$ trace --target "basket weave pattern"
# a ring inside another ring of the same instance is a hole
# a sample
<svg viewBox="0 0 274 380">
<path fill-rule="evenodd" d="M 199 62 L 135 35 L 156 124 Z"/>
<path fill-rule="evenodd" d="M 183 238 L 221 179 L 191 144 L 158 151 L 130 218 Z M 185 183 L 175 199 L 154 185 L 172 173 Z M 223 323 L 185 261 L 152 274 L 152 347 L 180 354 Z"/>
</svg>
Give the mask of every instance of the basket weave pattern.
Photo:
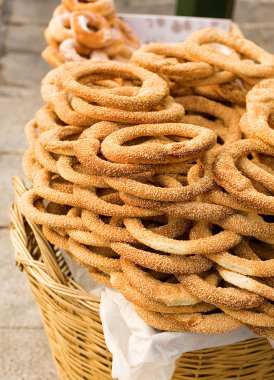
<svg viewBox="0 0 274 380">
<path fill-rule="evenodd" d="M 32 293 L 40 309 L 51 347 L 54 360 L 61 379 L 74 380 L 105 380 L 112 379 L 111 374 L 112 356 L 106 346 L 99 314 L 99 299 L 90 295 L 73 281 L 68 268 L 60 251 L 51 246 L 42 233 L 39 226 L 24 218 L 20 212 L 15 201 L 11 210 L 11 237 L 15 250 L 17 263 L 27 276 Z M 231 379 L 254 380 L 273 380 L 274 375 L 274 352 L 266 339 L 259 338 L 215 348 L 206 349 L 183 354 L 177 363 L 172 380 L 195 379 L 220 380 Z M 18 178 L 14 178 L 14 186 L 17 198 L 21 196 L 26 190 L 24 183 Z"/>
</svg>

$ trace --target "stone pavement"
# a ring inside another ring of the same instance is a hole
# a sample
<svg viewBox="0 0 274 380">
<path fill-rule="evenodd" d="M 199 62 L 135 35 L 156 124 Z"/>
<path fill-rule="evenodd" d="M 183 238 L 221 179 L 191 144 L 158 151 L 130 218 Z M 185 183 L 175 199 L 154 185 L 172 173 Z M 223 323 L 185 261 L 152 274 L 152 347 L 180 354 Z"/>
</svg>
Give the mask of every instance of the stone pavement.
<svg viewBox="0 0 274 380">
<path fill-rule="evenodd" d="M 0 276 L 1 280 L 0 295 L 1 299 L 0 316 L 0 380 L 53 380 L 57 378 L 39 313 L 30 293 L 25 277 L 15 266 L 13 249 L 9 240 L 8 226 L 9 222 L 8 209 L 13 197 L 11 186 L 11 176 L 16 173 L 21 174 L 21 156 L 26 146 L 23 129 L 24 124 L 31 118 L 42 103 L 39 93 L 39 82 L 49 68 L 42 60 L 39 55 L 44 45 L 43 38 L 43 31 L 58 0 L 0 0 L 2 7 L 2 23 L 0 19 L 0 118 L 1 122 L 0 143 L 0 171 L 1 175 L 0 190 L 1 197 L 0 208 Z M 244 34 L 268 50 L 274 53 L 274 0 L 238 0 L 234 15 L 235 20 L 239 22 Z M 148 1 L 134 0 L 116 0 L 117 7 L 120 12 L 135 13 L 153 13 L 156 9 L 158 14 L 173 14 L 175 9 L 175 0 L 152 0 Z"/>
</svg>

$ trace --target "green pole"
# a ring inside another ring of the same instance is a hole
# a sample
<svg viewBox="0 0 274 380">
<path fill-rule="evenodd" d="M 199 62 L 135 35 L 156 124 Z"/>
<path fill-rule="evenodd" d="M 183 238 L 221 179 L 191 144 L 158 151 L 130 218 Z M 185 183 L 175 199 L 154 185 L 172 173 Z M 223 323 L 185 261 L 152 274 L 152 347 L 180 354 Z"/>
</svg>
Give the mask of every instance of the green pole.
<svg viewBox="0 0 274 380">
<path fill-rule="evenodd" d="M 232 18 L 233 8 L 234 4 L 234 0 L 177 0 L 177 10 L 176 14 L 184 16 L 206 17 L 217 18 Z"/>
</svg>

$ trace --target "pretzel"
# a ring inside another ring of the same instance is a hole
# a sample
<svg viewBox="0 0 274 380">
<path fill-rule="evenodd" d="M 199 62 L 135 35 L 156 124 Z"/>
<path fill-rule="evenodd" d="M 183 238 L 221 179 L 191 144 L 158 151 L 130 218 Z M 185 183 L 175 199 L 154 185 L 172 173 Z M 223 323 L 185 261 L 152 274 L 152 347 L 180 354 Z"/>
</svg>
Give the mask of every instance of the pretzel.
<svg viewBox="0 0 274 380">
<path fill-rule="evenodd" d="M 78 46 L 76 41 L 72 38 L 67 38 L 69 39 L 65 39 L 59 46 L 59 54 L 63 62 L 85 61 L 86 59 L 79 54 L 77 50 Z"/>
<path fill-rule="evenodd" d="M 105 16 L 112 14 L 115 11 L 113 1 L 111 0 L 95 0 L 82 2 L 77 0 L 62 0 L 62 2 L 64 6 L 69 12 L 82 11 L 87 11 Z"/>
<path fill-rule="evenodd" d="M 183 45 L 187 56 L 190 60 L 197 60 L 208 63 L 235 74 L 241 77 L 249 77 L 262 78 L 274 76 L 274 57 L 266 52 L 250 41 L 240 36 L 237 36 L 230 33 L 225 33 L 212 28 L 208 28 L 195 32 L 185 40 Z M 216 43 L 224 45 L 232 49 L 246 57 L 260 63 L 258 64 L 246 59 L 236 61 L 231 56 L 225 55 L 219 51 L 218 52 L 203 46 L 210 43 Z"/>
<path fill-rule="evenodd" d="M 72 12 L 72 28 L 74 32 L 75 38 L 77 42 L 91 49 L 99 49 L 109 45 L 112 43 L 113 39 L 110 26 L 106 19 L 99 14 L 88 12 Z"/>
<path fill-rule="evenodd" d="M 55 38 L 58 43 L 60 43 L 69 38 L 73 38 L 73 32 L 71 28 L 71 15 L 68 13 L 63 13 L 59 15 L 55 15 L 50 21 L 48 27 L 48 32 Z"/>
</svg>

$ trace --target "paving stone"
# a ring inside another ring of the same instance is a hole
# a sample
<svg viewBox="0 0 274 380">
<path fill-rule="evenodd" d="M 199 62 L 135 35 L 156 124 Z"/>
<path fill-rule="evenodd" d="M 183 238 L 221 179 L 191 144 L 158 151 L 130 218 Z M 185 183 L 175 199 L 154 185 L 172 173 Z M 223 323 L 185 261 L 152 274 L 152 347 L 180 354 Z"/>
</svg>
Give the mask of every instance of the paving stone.
<svg viewBox="0 0 274 380">
<path fill-rule="evenodd" d="M 23 23 L 47 24 L 52 14 L 54 9 L 60 4 L 60 0 L 16 0 L 7 0 L 11 2 L 10 9 L 10 13 L 9 20 L 10 22 Z"/>
<path fill-rule="evenodd" d="M 0 230 L 0 267 L 1 289 L 0 327 L 1 328 L 15 328 L 19 327 L 36 328 L 42 328 L 42 320 L 36 304 L 30 291 L 27 279 L 24 273 L 19 270 L 15 263 L 15 259 L 14 248 L 11 242 L 8 228 Z"/>
<path fill-rule="evenodd" d="M 235 6 L 234 11 L 234 15 L 233 17 L 236 22 L 253 22 L 251 23 L 260 22 L 273 22 L 274 1 L 252 0 L 254 1 L 246 0 L 237 0 Z"/>
<path fill-rule="evenodd" d="M 38 83 L 35 89 L 28 90 L 24 89 L 17 91 L 19 95 L 15 97 L 12 97 L 6 88 L 6 92 L 2 86 L 2 95 L 0 86 L 0 117 L 1 121 L 0 138 L 0 152 L 17 153 L 23 153 L 27 145 L 27 142 L 24 133 L 24 127 L 27 122 L 33 118 L 36 112 L 43 104 L 40 94 L 40 89 Z"/>
<path fill-rule="evenodd" d="M 25 24 L 20 26 L 10 25 L 6 25 L 5 36 L 5 47 L 8 52 L 14 51 L 19 52 L 34 52 L 39 54 L 46 45 L 43 35 L 45 27 L 43 26 L 31 25 Z"/>
<path fill-rule="evenodd" d="M 34 84 L 37 85 L 49 70 L 50 68 L 48 64 L 41 58 L 39 54 L 18 53 L 12 52 L 6 54 L 1 60 L 2 69 L 1 72 L 1 76 L 4 83 L 14 85 L 21 86 L 30 87 Z"/>
<path fill-rule="evenodd" d="M 43 329 L 0 329 L 0 342 L 3 343 L 3 347 L 1 351 L 0 366 L 0 380 L 56 380 L 58 379 L 49 348 L 46 336 Z"/>
<path fill-rule="evenodd" d="M 0 213 L 1 217 L 0 222 L 0 227 L 7 227 L 9 224 L 9 210 L 12 200 L 13 202 L 14 196 L 12 186 L 12 176 L 16 174 L 23 176 L 21 165 L 21 155 L 13 155 L 15 154 L 8 155 L 4 154 L 0 154 L 0 171 L 1 175 L 0 188 L 1 199 L 0 206 Z"/>
</svg>

